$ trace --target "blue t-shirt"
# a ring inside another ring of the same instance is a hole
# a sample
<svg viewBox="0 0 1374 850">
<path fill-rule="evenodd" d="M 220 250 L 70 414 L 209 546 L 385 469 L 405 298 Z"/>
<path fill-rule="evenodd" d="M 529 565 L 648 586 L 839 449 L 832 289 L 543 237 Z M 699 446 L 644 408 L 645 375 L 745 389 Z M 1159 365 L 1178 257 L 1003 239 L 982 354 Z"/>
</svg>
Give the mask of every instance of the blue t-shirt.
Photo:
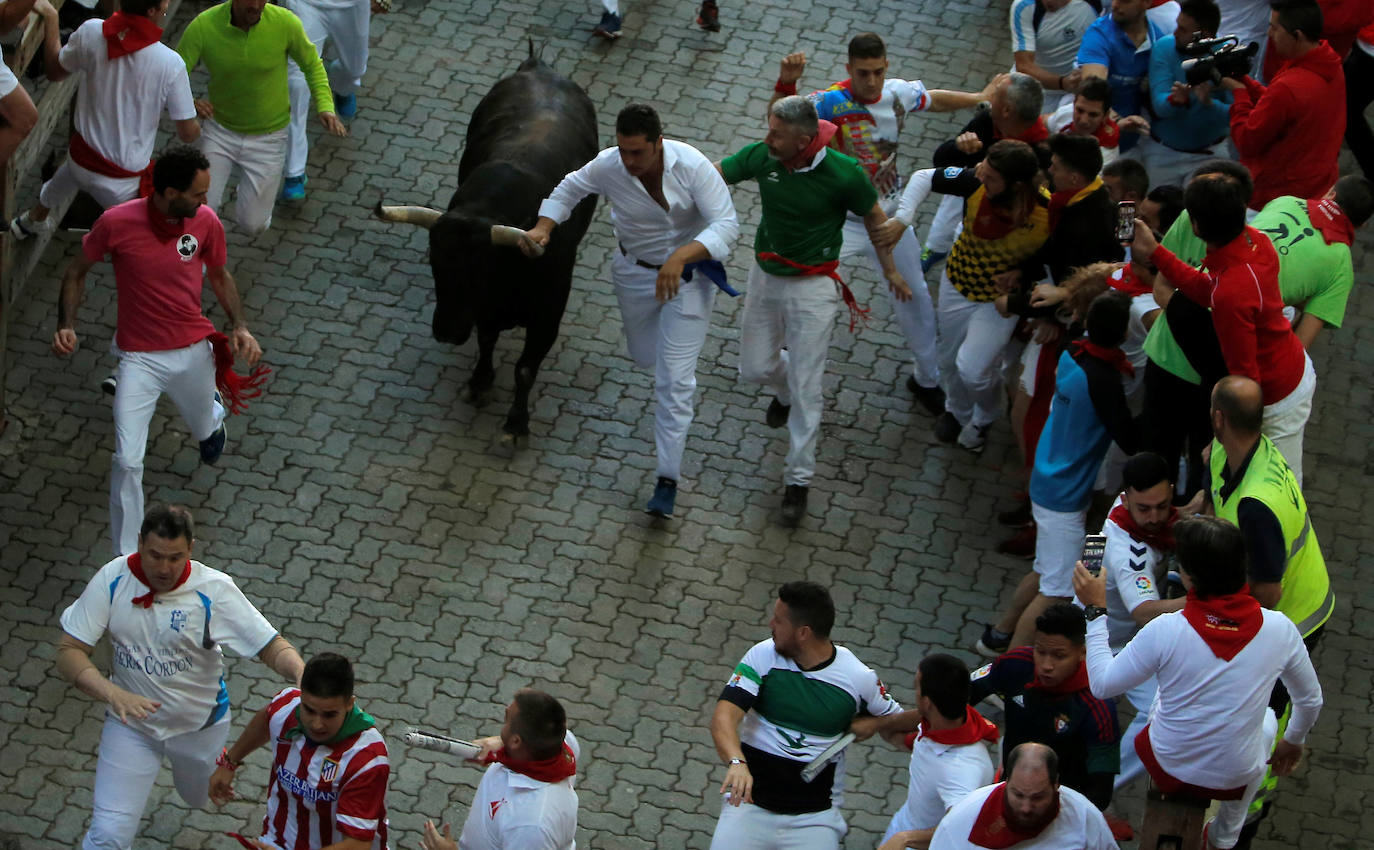
<svg viewBox="0 0 1374 850">
<path fill-rule="evenodd" d="M 1055 391 L 1050 413 L 1037 446 L 1029 490 L 1032 502 L 1049 510 L 1068 513 L 1084 509 L 1088 506 L 1101 463 L 1112 440 L 1090 397 L 1088 376 L 1067 350 L 1058 360 Z"/>
<path fill-rule="evenodd" d="M 1151 51 L 1155 43 L 1167 35 L 1161 27 L 1147 18 L 1147 39 L 1138 47 L 1107 13 L 1098 18 L 1085 34 L 1077 55 L 1078 65 L 1097 64 L 1108 68 L 1108 81 L 1112 88 L 1111 108 L 1121 117 L 1144 113 L 1144 92 L 1147 87 Z M 1123 150 L 1135 144 L 1135 134 L 1124 134 L 1121 146 Z"/>
<path fill-rule="evenodd" d="M 1210 104 L 1202 104 L 1195 95 L 1185 107 L 1175 106 L 1169 99 L 1174 82 L 1187 82 L 1182 63 L 1185 58 L 1176 48 L 1175 35 L 1168 35 L 1156 42 L 1151 54 L 1149 65 L 1149 90 L 1155 118 L 1151 126 L 1154 135 L 1164 144 L 1177 150 L 1192 151 L 1209 147 L 1228 136 L 1231 94 L 1220 87 L 1212 89 Z"/>
</svg>

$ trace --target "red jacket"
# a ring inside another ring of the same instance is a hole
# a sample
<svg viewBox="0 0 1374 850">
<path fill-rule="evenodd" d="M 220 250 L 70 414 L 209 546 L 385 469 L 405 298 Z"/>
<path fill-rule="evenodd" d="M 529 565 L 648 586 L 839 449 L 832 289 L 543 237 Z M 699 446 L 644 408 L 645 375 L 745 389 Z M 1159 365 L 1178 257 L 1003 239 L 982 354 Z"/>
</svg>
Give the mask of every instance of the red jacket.
<svg viewBox="0 0 1374 850">
<path fill-rule="evenodd" d="M 1298 386 L 1305 369 L 1305 350 L 1284 315 L 1278 282 L 1278 255 L 1269 239 L 1261 232 L 1247 225 L 1243 234 L 1223 247 L 1208 252 L 1204 260 L 1205 272 L 1194 268 L 1163 248 L 1158 248 L 1149 259 L 1178 290 L 1197 303 L 1210 307 L 1219 344 L 1230 373 L 1249 377 L 1261 385 L 1264 405 L 1273 404 L 1288 396 Z"/>
<path fill-rule="evenodd" d="M 1231 134 L 1243 164 L 1251 170 L 1256 190 L 1250 206 L 1257 210 L 1278 196 L 1291 195 L 1303 198 L 1322 197 L 1339 178 L 1337 161 L 1346 126 L 1345 83 L 1341 60 L 1324 40 L 1319 46 L 1281 66 L 1268 88 L 1247 77 L 1244 88 L 1236 90 L 1230 114 Z"/>
</svg>

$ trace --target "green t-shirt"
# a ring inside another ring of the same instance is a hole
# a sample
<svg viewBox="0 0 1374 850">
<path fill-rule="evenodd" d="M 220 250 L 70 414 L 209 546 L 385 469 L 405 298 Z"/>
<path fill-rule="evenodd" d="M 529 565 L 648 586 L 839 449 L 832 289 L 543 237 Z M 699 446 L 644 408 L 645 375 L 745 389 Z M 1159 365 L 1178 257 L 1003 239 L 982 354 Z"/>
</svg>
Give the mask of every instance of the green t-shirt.
<svg viewBox="0 0 1374 850">
<path fill-rule="evenodd" d="M 1200 384 L 1201 378 L 1176 342 L 1168 325 L 1167 310 L 1160 313 L 1148 332 L 1143 346 L 1148 358 L 1166 371 L 1190 383 Z M 1165 236 L 1161 244 L 1181 260 L 1195 267 L 1201 267 L 1207 252 L 1207 244 L 1193 233 L 1188 214 L 1185 210 L 1179 216 Z"/>
<path fill-rule="evenodd" d="M 827 148 L 824 157 L 812 168 L 791 171 L 769 156 L 767 146 L 759 141 L 722 160 L 722 172 L 727 183 L 734 184 L 753 177 L 758 182 L 763 216 L 756 232 L 755 254 L 771 252 L 798 263 L 816 265 L 838 260 L 843 238 L 842 228 L 848 211 L 860 216 L 866 215 L 877 202 L 876 190 L 856 159 Z M 761 268 L 768 273 L 783 276 L 795 276 L 802 272 L 776 261 L 760 261 Z"/>
<path fill-rule="evenodd" d="M 1277 198 L 1265 206 L 1250 224 L 1269 237 L 1279 255 L 1279 287 L 1284 303 L 1316 317 L 1332 327 L 1340 328 L 1354 280 L 1350 246 L 1340 242 L 1328 244 L 1318 230 L 1312 226 L 1305 200 L 1289 196 Z"/>
<path fill-rule="evenodd" d="M 213 120 L 230 131 L 247 135 L 267 134 L 286 127 L 290 118 L 286 57 L 294 60 L 305 75 L 318 112 L 334 112 L 333 98 L 326 71 L 315 47 L 307 37 L 300 19 L 288 9 L 269 4 L 263 9 L 261 19 L 246 32 L 231 24 L 231 4 L 226 2 L 199 13 L 187 27 L 176 49 L 191 72 L 202 61 L 210 74 L 208 97 L 214 109 Z"/>
</svg>

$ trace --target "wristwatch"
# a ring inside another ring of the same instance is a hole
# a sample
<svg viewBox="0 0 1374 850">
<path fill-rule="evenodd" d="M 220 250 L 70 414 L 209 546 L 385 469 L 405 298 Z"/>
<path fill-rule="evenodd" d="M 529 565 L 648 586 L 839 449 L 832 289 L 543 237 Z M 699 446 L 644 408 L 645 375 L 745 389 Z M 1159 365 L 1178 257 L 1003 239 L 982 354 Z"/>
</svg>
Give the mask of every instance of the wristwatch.
<svg viewBox="0 0 1374 850">
<path fill-rule="evenodd" d="M 1105 607 L 1094 605 L 1087 605 L 1084 609 L 1085 622 L 1091 622 L 1099 617 L 1108 613 Z"/>
<path fill-rule="evenodd" d="M 731 758 L 729 761 L 729 766 L 742 765 L 747 766 L 747 762 L 742 758 Z"/>
</svg>

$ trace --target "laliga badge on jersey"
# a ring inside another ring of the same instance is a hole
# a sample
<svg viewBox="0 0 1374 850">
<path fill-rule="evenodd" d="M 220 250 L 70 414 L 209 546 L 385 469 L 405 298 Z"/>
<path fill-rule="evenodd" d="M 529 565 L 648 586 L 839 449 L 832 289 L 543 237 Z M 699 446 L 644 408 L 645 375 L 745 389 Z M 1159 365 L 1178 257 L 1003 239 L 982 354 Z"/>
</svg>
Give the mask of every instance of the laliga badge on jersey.
<svg viewBox="0 0 1374 850">
<path fill-rule="evenodd" d="M 1152 589 L 1152 582 L 1149 577 L 1142 575 L 1136 577 L 1134 581 L 1139 590 L 1148 591 Z"/>
<path fill-rule="evenodd" d="M 177 252 L 183 262 L 190 262 L 195 258 L 199 245 L 198 241 L 195 236 L 189 233 L 184 233 L 178 238 L 177 245 Z"/>
<path fill-rule="evenodd" d="M 971 681 L 975 681 L 987 677 L 990 673 L 992 664 L 988 663 L 979 668 L 972 673 L 970 677 Z"/>
<path fill-rule="evenodd" d="M 321 783 L 328 783 L 333 781 L 336 777 L 338 772 L 339 764 L 338 759 L 326 758 L 321 765 L 320 778 Z"/>
</svg>

